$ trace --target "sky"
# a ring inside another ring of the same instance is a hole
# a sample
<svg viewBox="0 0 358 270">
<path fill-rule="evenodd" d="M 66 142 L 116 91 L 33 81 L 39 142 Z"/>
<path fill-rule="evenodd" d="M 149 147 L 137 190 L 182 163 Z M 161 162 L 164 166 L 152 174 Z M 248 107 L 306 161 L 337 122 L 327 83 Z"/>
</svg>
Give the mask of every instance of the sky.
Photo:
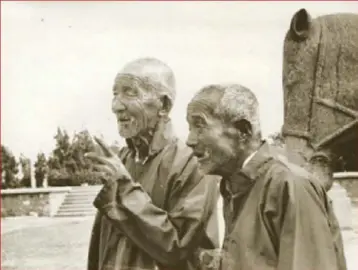
<svg viewBox="0 0 358 270">
<path fill-rule="evenodd" d="M 312 17 L 330 13 L 358 11 L 358 2 L 163 2 L 12 2 L 1 2 L 1 143 L 10 148 L 17 157 L 22 153 L 32 159 L 41 151 L 48 155 L 55 145 L 54 136 L 58 127 L 65 129 L 71 134 L 87 128 L 92 135 L 102 135 L 108 143 L 119 140 L 115 119 L 111 112 L 112 85 L 116 74 L 127 62 L 140 57 L 156 57 L 167 63 L 175 73 L 177 85 L 177 97 L 171 115 L 175 131 L 185 141 L 188 129 L 185 118 L 186 106 L 197 90 L 208 84 L 217 83 L 239 83 L 251 89 L 256 95 L 260 104 L 261 125 L 264 136 L 279 131 L 283 121 L 283 102 L 281 76 L 283 39 L 293 14 L 302 7 L 306 8 Z"/>
</svg>

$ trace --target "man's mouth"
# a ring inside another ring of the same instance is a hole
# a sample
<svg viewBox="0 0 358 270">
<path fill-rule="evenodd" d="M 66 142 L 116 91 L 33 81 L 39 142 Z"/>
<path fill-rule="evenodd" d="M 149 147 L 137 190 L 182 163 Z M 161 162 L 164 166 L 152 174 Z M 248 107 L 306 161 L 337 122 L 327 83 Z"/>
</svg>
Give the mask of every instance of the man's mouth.
<svg viewBox="0 0 358 270">
<path fill-rule="evenodd" d="M 210 155 L 209 151 L 204 151 L 206 152 L 194 152 L 194 154 L 197 158 L 199 162 L 202 162 L 206 160 L 210 157 Z"/>
<path fill-rule="evenodd" d="M 132 119 L 125 117 L 120 117 L 122 118 L 118 118 L 118 122 L 123 123 L 127 123 Z"/>
</svg>

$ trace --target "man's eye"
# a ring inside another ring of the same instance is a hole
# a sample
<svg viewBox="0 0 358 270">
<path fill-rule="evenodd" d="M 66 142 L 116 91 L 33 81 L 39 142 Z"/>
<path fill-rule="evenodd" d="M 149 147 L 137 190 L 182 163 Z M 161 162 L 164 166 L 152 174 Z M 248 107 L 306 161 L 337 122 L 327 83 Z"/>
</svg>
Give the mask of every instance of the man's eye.
<svg viewBox="0 0 358 270">
<path fill-rule="evenodd" d="M 204 128 L 205 127 L 203 123 L 196 123 L 198 124 L 194 124 L 194 127 L 197 133 L 200 134 L 203 132 Z"/>
<path fill-rule="evenodd" d="M 203 128 L 205 124 L 202 120 L 197 120 L 194 122 L 194 126 L 198 128 Z"/>
<path fill-rule="evenodd" d="M 137 90 L 131 87 L 123 87 L 122 90 L 125 95 L 130 96 L 136 96 L 138 94 Z"/>
</svg>

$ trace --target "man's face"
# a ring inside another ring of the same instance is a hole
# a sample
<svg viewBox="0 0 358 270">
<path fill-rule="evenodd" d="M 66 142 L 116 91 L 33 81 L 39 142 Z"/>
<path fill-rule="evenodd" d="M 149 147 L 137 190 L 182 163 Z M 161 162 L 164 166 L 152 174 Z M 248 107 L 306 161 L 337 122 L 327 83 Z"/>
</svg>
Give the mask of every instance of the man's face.
<svg viewBox="0 0 358 270">
<path fill-rule="evenodd" d="M 197 157 L 200 165 L 200 170 L 205 174 L 215 174 L 223 176 L 229 164 L 231 164 L 237 160 L 237 142 L 228 131 L 233 128 L 229 126 L 217 117 L 212 115 L 206 107 L 200 103 L 194 101 L 188 105 L 187 114 L 187 119 L 189 126 L 189 133 L 187 141 L 187 145 L 193 149 L 194 153 Z"/>
<path fill-rule="evenodd" d="M 133 137 L 150 129 L 154 128 L 158 120 L 158 114 L 161 102 L 158 94 L 151 88 L 146 86 L 140 79 L 133 76 L 125 75 L 119 75 L 116 79 L 113 89 L 112 111 L 116 115 L 119 132 L 121 136 L 127 139 Z"/>
</svg>

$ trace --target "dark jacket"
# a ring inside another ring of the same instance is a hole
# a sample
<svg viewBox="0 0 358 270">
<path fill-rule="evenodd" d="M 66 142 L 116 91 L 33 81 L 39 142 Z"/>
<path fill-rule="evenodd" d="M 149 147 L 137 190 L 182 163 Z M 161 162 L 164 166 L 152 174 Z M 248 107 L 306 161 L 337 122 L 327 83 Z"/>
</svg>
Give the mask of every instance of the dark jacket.
<svg viewBox="0 0 358 270">
<path fill-rule="evenodd" d="M 128 146 L 120 151 L 120 157 L 133 179 L 121 180 L 105 185 L 96 198 L 94 204 L 99 210 L 94 223 L 88 257 L 88 270 L 119 270 L 160 269 L 181 270 L 198 269 L 197 253 L 199 247 L 210 249 L 218 247 L 218 234 L 216 205 L 218 196 L 217 181 L 215 177 L 202 177 L 198 170 L 197 162 L 190 149 L 172 135 L 169 122 L 162 130 L 158 130 L 150 147 L 150 154 L 148 160 L 143 164 L 136 162 L 134 156 L 134 150 L 128 140 Z M 118 198 L 112 198 L 113 190 Z"/>
<path fill-rule="evenodd" d="M 221 192 L 223 196 L 224 208 L 224 217 L 226 224 L 226 228 L 221 265 L 221 270 L 342 270 L 340 262 L 345 258 L 336 259 L 344 253 L 338 251 L 344 247 L 338 245 L 332 234 L 332 227 L 336 226 L 329 200 L 323 187 L 312 175 L 302 168 L 287 161 L 285 157 L 277 153 L 273 147 L 265 143 L 261 147 L 244 168 L 240 169 L 234 174 L 232 179 L 223 179 L 221 186 Z M 227 183 L 237 183 L 235 188 Z"/>
</svg>

